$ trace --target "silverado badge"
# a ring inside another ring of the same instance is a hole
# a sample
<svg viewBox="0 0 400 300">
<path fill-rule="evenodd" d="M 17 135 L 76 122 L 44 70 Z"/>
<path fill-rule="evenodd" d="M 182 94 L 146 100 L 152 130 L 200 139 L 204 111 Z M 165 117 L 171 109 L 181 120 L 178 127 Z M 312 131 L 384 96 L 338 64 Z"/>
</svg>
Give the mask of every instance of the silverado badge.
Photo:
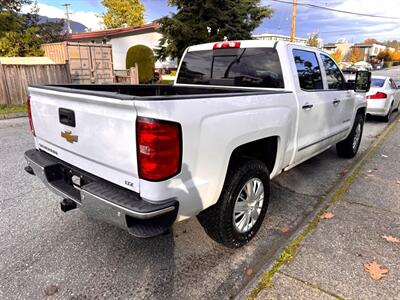
<svg viewBox="0 0 400 300">
<path fill-rule="evenodd" d="M 68 142 L 72 143 L 74 142 L 78 142 L 78 136 L 76 135 L 72 135 L 72 132 L 67 130 L 63 131 L 65 132 L 61 132 L 61 137 L 65 138 Z"/>
</svg>

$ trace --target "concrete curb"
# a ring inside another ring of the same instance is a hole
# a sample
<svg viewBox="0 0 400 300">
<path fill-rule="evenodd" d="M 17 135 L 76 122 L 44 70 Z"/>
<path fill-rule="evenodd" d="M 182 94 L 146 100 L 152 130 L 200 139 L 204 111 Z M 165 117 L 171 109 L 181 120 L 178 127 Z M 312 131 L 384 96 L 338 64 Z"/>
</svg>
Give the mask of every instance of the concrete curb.
<svg viewBox="0 0 400 300">
<path fill-rule="evenodd" d="M 283 265 L 290 261 L 294 256 L 305 237 L 318 225 L 321 215 L 325 212 L 335 203 L 340 200 L 353 182 L 357 177 L 364 166 L 376 153 L 386 139 L 390 134 L 398 125 L 400 121 L 399 115 L 391 124 L 387 126 L 365 152 L 362 157 L 349 166 L 349 171 L 344 178 L 340 178 L 333 186 L 327 195 L 321 198 L 321 202 L 318 206 L 306 219 L 303 225 L 298 228 L 287 241 L 264 266 L 247 285 L 234 299 L 255 299 L 258 294 L 267 287 L 273 277 Z"/>
<path fill-rule="evenodd" d="M 9 113 L 4 115 L 0 115 L 0 120 L 11 119 L 25 117 L 27 117 L 27 113 L 25 112 L 18 112 L 14 113 Z"/>
</svg>

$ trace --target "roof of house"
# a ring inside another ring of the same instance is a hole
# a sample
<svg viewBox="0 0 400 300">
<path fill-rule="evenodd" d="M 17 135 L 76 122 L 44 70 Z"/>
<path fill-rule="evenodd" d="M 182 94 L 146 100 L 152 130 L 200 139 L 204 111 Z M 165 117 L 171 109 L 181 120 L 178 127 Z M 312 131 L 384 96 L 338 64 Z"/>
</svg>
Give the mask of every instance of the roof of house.
<svg viewBox="0 0 400 300">
<path fill-rule="evenodd" d="M 156 23 L 148 23 L 150 24 L 146 24 L 139 26 L 135 26 L 125 27 L 110 29 L 96 31 L 77 33 L 70 34 L 68 37 L 68 40 L 77 40 L 86 39 L 101 38 L 110 37 L 123 34 L 133 33 L 138 33 L 138 32 L 150 29 L 155 29 L 159 28 L 160 25 Z"/>
<path fill-rule="evenodd" d="M 324 48 L 335 47 L 336 47 L 336 44 L 334 43 L 326 43 L 328 44 L 324 44 Z"/>
<path fill-rule="evenodd" d="M 377 43 L 357 43 L 353 46 L 358 47 L 373 47 L 375 45 L 383 46 L 387 47 L 385 45 L 379 42 L 375 42 Z"/>
</svg>

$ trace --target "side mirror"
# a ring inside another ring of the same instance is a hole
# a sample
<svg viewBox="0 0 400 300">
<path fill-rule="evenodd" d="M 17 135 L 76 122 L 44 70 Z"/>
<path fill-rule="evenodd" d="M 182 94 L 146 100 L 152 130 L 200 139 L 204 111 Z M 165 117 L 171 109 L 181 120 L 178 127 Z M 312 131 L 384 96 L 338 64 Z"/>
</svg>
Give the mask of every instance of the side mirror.
<svg viewBox="0 0 400 300">
<path fill-rule="evenodd" d="M 355 92 L 359 92 L 364 93 L 369 91 L 371 83 L 371 72 L 367 71 L 357 71 L 356 74 L 354 90 Z"/>
</svg>

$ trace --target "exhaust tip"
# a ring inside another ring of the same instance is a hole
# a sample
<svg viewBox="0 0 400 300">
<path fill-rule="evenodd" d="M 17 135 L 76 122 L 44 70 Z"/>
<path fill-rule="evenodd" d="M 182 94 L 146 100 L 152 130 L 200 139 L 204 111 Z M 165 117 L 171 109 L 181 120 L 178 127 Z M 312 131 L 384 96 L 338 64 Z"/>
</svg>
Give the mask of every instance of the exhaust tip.
<svg viewBox="0 0 400 300">
<path fill-rule="evenodd" d="M 73 200 L 65 198 L 60 203 L 60 207 L 63 212 L 66 212 L 74 209 L 77 208 L 77 205 Z"/>
</svg>

